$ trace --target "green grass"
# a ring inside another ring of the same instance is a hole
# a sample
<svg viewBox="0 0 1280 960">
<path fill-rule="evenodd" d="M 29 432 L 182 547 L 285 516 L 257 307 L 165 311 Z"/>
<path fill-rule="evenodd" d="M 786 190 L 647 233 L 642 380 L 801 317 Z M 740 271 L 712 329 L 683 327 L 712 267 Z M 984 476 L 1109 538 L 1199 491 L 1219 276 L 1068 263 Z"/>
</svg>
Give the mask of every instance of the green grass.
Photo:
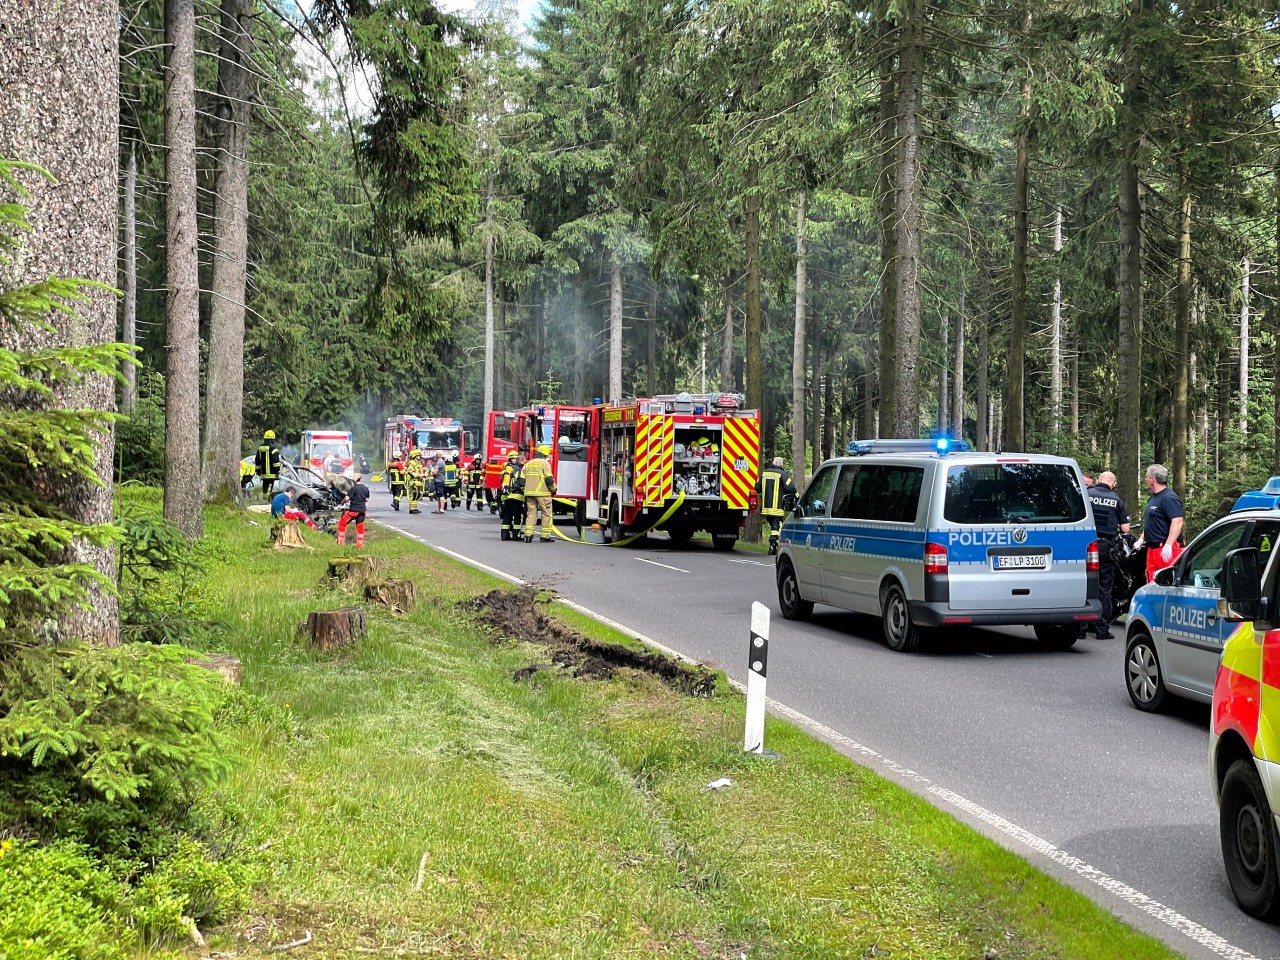
<svg viewBox="0 0 1280 960">
<path fill-rule="evenodd" d="M 352 601 L 320 586 L 333 540 L 306 533 L 316 551 L 280 553 L 266 548 L 267 526 L 250 527 L 247 514 L 210 510 L 201 551 L 209 568 L 200 591 L 205 613 L 228 621 L 224 647 L 243 658 L 244 686 L 271 705 L 233 730 L 239 765 L 231 790 L 257 818 L 257 832 L 271 840 L 268 873 L 252 917 L 221 938 L 255 956 L 312 930 L 308 958 L 437 955 L 474 958 L 863 957 L 875 946 L 897 958 L 981 958 L 990 946 L 1003 958 L 1159 958 L 1176 956 L 975 832 L 790 726 L 770 719 L 767 740 L 785 759 L 773 762 L 741 753 L 743 701 L 723 684 L 714 699 L 687 699 L 642 674 L 621 674 L 610 682 L 580 681 L 548 669 L 517 685 L 512 671 L 548 659 L 545 649 L 489 638 L 457 604 L 502 584 L 373 525 L 368 549 L 390 573 L 417 580 L 420 608 L 408 618 L 371 611 L 369 638 L 329 660 L 306 652 L 295 631 L 308 612 Z M 599 639 L 627 641 L 576 614 L 563 618 Z M 703 785 L 725 775 L 735 782 L 728 791 L 706 792 Z"/>
</svg>

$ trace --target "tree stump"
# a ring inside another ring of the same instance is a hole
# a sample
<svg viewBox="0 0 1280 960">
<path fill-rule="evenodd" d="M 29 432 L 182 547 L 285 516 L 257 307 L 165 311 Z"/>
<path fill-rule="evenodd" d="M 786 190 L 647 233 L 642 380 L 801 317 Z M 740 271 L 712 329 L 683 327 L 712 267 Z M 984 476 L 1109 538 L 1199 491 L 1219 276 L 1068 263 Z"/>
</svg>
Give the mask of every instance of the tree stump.
<svg viewBox="0 0 1280 960">
<path fill-rule="evenodd" d="M 274 549 L 287 549 L 300 548 L 309 550 L 313 548 L 305 542 L 300 531 L 298 521 L 287 520 L 276 524 L 271 529 L 271 541 Z"/>
<path fill-rule="evenodd" d="M 240 658 L 226 654 L 214 653 L 186 657 L 186 662 L 199 666 L 219 674 L 229 683 L 236 685 L 241 684 L 241 663 Z"/>
<path fill-rule="evenodd" d="M 308 647 L 319 651 L 326 652 L 352 643 L 367 636 L 367 624 L 365 611 L 358 607 L 344 607 L 334 611 L 319 611 L 310 613 L 302 629 L 309 634 Z"/>
<path fill-rule="evenodd" d="M 393 612 L 408 614 L 416 608 L 416 589 L 413 581 L 401 579 L 386 579 L 368 583 L 364 586 L 364 598 Z"/>
<path fill-rule="evenodd" d="M 366 584 L 378 582 L 376 558 L 364 556 L 348 557 L 332 557 L 328 562 L 327 580 L 331 584 L 338 583 L 351 588 L 361 588 Z"/>
</svg>

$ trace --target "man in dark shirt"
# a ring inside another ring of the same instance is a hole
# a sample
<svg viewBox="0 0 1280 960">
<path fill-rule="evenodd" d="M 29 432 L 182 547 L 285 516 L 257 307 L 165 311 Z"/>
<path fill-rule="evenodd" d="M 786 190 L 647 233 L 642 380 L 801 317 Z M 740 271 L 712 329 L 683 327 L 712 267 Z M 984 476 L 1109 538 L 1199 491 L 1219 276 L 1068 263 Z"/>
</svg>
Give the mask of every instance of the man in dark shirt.
<svg viewBox="0 0 1280 960">
<path fill-rule="evenodd" d="M 363 482 L 363 474 L 355 473 L 354 482 L 347 494 L 346 508 L 338 524 L 337 544 L 341 545 L 345 544 L 347 527 L 353 519 L 356 523 L 356 547 L 361 550 L 364 545 L 366 511 L 370 490 Z"/>
<path fill-rule="evenodd" d="M 1094 625 L 1095 634 L 1098 639 L 1111 639 L 1110 626 L 1114 610 L 1112 601 L 1115 567 L 1112 551 L 1118 536 L 1130 532 L 1130 517 L 1123 501 L 1115 491 L 1116 477 L 1111 471 L 1103 471 L 1087 492 L 1093 511 L 1099 544 L 1099 597 L 1101 604 L 1101 617 Z M 1079 636 L 1084 637 L 1083 624 Z"/>
<path fill-rule="evenodd" d="M 1151 582 L 1156 571 L 1173 565 L 1182 549 L 1181 538 L 1184 525 L 1184 509 L 1180 497 L 1168 485 L 1168 469 L 1160 464 L 1153 464 L 1145 471 L 1145 481 L 1151 496 L 1145 508 L 1142 534 L 1137 546 L 1147 545 L 1147 582 Z"/>
</svg>

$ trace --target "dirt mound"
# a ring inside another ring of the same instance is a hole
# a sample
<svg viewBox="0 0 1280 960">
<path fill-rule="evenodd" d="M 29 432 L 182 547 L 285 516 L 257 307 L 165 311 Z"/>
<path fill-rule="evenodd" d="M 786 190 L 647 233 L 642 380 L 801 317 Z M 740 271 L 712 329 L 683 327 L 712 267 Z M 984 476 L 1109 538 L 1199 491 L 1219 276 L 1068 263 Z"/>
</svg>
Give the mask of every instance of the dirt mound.
<svg viewBox="0 0 1280 960">
<path fill-rule="evenodd" d="M 515 681 L 527 680 L 540 670 L 555 666 L 570 671 L 574 677 L 593 679 L 610 679 L 619 668 L 630 668 L 652 674 L 677 691 L 693 696 L 711 696 L 715 685 L 714 674 L 701 666 L 687 666 L 661 654 L 593 640 L 547 616 L 541 607 L 553 598 L 548 592 L 526 587 L 520 591 L 496 590 L 463 602 L 462 606 L 501 638 L 526 642 L 551 648 L 550 663 L 533 664 L 514 672 Z"/>
</svg>

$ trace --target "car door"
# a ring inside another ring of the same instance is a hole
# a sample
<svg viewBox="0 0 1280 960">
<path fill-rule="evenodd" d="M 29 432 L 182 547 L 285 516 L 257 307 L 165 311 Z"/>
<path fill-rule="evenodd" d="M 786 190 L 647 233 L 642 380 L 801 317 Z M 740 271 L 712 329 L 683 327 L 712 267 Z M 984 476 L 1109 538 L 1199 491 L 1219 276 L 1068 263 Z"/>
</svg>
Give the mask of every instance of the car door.
<svg viewBox="0 0 1280 960">
<path fill-rule="evenodd" d="M 1217 604 L 1220 594 L 1218 583 L 1226 553 L 1239 546 L 1251 523 L 1247 519 L 1214 526 L 1190 545 L 1174 567 L 1174 584 L 1167 589 L 1161 627 L 1163 641 L 1166 682 L 1210 699 L 1224 641 L 1231 624 L 1218 616 Z"/>
<path fill-rule="evenodd" d="M 822 559 L 823 592 L 828 603 L 850 610 L 857 609 L 858 556 L 855 552 L 860 540 L 853 521 L 859 517 L 857 506 L 859 486 L 865 485 L 868 474 L 879 468 L 862 464 L 844 464 L 839 473 L 831 500 L 831 506 L 825 526 L 826 541 Z"/>
<path fill-rule="evenodd" d="M 800 498 L 791 518 L 786 523 L 782 536 L 789 541 L 787 549 L 792 559 L 802 596 L 807 600 L 828 602 L 823 587 L 823 566 L 829 535 L 827 527 L 838 472 L 840 464 L 827 464 L 817 473 Z"/>
</svg>

